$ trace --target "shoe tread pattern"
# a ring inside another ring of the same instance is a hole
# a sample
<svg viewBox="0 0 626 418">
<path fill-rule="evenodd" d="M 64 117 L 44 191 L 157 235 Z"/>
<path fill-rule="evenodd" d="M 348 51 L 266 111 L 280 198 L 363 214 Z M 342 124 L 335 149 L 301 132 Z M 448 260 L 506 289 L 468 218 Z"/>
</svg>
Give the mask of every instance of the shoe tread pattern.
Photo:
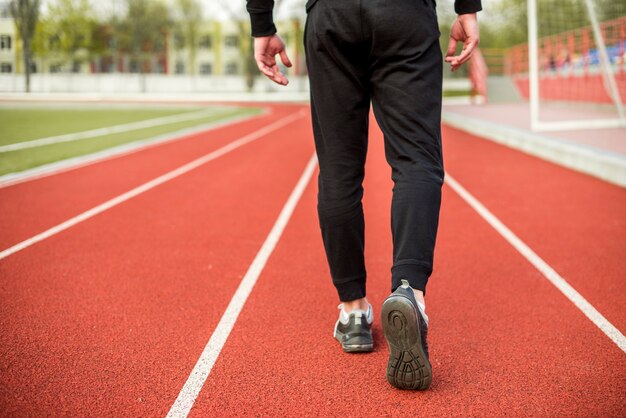
<svg viewBox="0 0 626 418">
<path fill-rule="evenodd" d="M 426 324 L 418 313 L 412 301 L 406 297 L 398 295 L 391 295 L 383 305 L 382 312 L 383 330 L 389 346 L 390 352 L 387 370 L 387 378 L 388 382 L 399 389 L 424 390 L 430 386 L 432 379 L 432 369 L 428 357 L 427 346 L 422 346 L 422 338 L 426 339 Z"/>
</svg>

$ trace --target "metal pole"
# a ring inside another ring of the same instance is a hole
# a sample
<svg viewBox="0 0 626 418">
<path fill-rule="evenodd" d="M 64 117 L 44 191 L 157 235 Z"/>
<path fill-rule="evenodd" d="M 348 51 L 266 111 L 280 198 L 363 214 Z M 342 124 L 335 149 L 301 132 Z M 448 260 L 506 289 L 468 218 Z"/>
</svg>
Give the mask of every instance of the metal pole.
<svg viewBox="0 0 626 418">
<path fill-rule="evenodd" d="M 591 0 L 585 0 L 586 5 L 592 25 L 594 36 L 599 54 L 605 80 L 608 84 L 610 94 L 617 108 L 620 120 L 626 123 L 626 117 L 623 106 L 622 99 L 618 88 L 610 61 L 601 32 L 594 6 Z"/>
<path fill-rule="evenodd" d="M 529 84 L 530 118 L 531 131 L 539 130 L 539 88 L 538 45 L 537 12 L 537 0 L 528 0 L 528 48 Z"/>
</svg>

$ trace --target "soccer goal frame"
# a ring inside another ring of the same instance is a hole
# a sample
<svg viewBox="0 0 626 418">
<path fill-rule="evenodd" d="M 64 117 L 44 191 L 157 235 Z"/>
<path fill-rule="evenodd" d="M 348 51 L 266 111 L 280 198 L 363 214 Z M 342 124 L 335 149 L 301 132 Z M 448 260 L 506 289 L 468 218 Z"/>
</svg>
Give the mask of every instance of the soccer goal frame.
<svg viewBox="0 0 626 418">
<path fill-rule="evenodd" d="M 528 47 L 530 122 L 532 131 L 553 131 L 609 128 L 626 127 L 626 115 L 624 110 L 623 99 L 620 94 L 604 40 L 602 36 L 593 0 L 584 0 L 591 25 L 594 38 L 597 47 L 605 85 L 613 103 L 616 107 L 618 115 L 616 118 L 558 121 L 544 121 L 540 120 L 539 58 L 537 0 L 527 0 L 528 14 Z"/>
</svg>

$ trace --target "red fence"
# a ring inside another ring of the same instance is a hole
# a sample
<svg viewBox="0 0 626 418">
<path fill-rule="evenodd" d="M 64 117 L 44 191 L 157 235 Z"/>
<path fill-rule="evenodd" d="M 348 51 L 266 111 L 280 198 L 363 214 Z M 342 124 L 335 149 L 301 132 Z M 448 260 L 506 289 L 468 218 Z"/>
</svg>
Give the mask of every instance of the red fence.
<svg viewBox="0 0 626 418">
<path fill-rule="evenodd" d="M 607 91 L 601 71 L 600 58 L 591 27 L 586 27 L 538 39 L 539 63 L 539 87 L 541 99 L 550 100 L 578 101 L 604 103 L 612 101 Z M 626 98 L 626 16 L 617 19 L 601 23 L 601 30 L 623 102 Z M 529 94 L 528 65 L 528 44 L 523 44 L 512 48 L 508 51 L 505 61 L 505 73 L 512 76 L 521 94 L 527 98 Z"/>
</svg>

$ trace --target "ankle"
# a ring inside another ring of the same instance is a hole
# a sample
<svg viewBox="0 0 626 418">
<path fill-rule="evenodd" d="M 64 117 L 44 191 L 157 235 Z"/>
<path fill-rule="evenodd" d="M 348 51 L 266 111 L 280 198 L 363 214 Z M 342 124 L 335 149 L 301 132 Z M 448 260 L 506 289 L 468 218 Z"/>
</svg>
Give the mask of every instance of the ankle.
<svg viewBox="0 0 626 418">
<path fill-rule="evenodd" d="M 342 302 L 343 306 L 343 310 L 347 313 L 348 313 L 354 310 L 360 310 L 367 311 L 369 307 L 369 302 L 368 304 L 367 298 L 359 298 L 361 299 L 351 300 L 353 301 Z"/>
</svg>

